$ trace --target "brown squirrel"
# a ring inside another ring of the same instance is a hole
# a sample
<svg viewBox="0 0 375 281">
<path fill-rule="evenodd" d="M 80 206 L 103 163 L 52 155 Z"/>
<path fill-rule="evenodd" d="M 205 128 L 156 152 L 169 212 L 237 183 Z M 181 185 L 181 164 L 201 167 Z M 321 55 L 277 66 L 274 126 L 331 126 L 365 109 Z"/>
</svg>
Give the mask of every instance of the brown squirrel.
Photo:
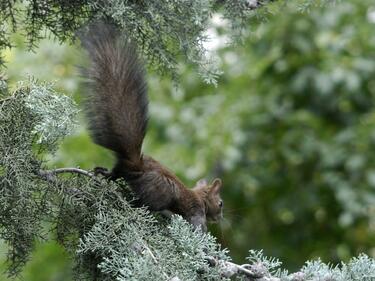
<svg viewBox="0 0 375 281">
<path fill-rule="evenodd" d="M 204 180 L 199 181 L 193 189 L 188 189 L 173 173 L 151 157 L 143 155 L 141 151 L 143 140 L 145 136 L 148 120 L 148 105 L 147 88 L 145 78 L 145 70 L 138 57 L 135 45 L 126 38 L 122 38 L 114 26 L 101 22 L 97 22 L 90 25 L 87 30 L 79 35 L 83 47 L 87 50 L 91 62 L 89 67 L 83 69 L 83 75 L 87 81 L 89 90 L 86 97 L 86 114 L 89 120 L 89 129 L 93 138 L 94 142 L 116 153 L 117 162 L 111 173 L 101 167 L 96 169 L 97 173 L 105 174 L 112 179 L 123 178 L 130 186 L 141 203 L 153 211 L 160 211 L 167 210 L 182 216 L 189 222 L 205 231 L 207 221 L 217 222 L 222 216 L 223 202 L 220 197 L 220 191 L 222 184 L 221 179 L 215 179 L 210 185 Z"/>
</svg>

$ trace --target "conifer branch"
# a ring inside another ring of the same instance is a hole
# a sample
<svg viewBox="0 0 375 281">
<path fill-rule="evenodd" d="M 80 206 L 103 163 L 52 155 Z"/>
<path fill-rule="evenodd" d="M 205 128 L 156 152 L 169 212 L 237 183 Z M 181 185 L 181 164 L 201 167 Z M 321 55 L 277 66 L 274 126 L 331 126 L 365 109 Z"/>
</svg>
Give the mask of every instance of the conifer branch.
<svg viewBox="0 0 375 281">
<path fill-rule="evenodd" d="M 39 173 L 41 176 L 49 178 L 55 175 L 63 173 L 75 173 L 87 176 L 93 178 L 95 177 L 94 173 L 78 168 L 58 168 L 53 170 L 48 170 L 42 171 L 44 170 L 39 171 Z"/>
<path fill-rule="evenodd" d="M 241 265 L 228 261 L 212 258 L 214 257 L 208 257 L 207 260 L 211 266 L 217 266 L 219 267 L 223 277 L 229 278 L 241 275 L 245 276 L 251 280 L 274 281 L 278 281 L 279 279 L 272 277 L 266 277 L 265 274 L 266 270 L 262 266 L 261 264 L 256 265 L 252 265 L 246 264 Z M 54 181 L 56 175 L 66 173 L 74 173 L 89 177 L 95 179 L 96 177 L 95 173 L 78 168 L 59 168 L 51 170 L 40 170 L 39 175 L 43 178 L 49 181 Z M 151 250 L 146 243 L 143 243 L 143 247 L 150 256 L 155 264 L 159 264 L 157 259 Z M 169 278 L 165 272 L 162 272 L 166 279 L 172 281 L 177 281 L 181 279 L 176 276 Z M 124 199 L 118 194 L 116 194 L 120 200 Z"/>
</svg>

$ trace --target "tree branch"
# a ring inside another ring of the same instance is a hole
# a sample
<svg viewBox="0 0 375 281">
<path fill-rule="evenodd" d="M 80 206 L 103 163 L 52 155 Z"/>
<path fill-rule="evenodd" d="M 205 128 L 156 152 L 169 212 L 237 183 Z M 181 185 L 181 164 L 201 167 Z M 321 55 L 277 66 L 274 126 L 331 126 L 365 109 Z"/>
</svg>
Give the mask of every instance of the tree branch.
<svg viewBox="0 0 375 281">
<path fill-rule="evenodd" d="M 81 174 L 92 178 L 96 178 L 95 177 L 94 173 L 84 170 L 77 168 L 57 168 L 59 169 L 49 170 L 41 170 L 39 171 L 39 175 L 47 179 L 47 180 L 53 178 L 55 175 L 63 173 L 74 173 Z"/>
<path fill-rule="evenodd" d="M 229 278 L 241 275 L 246 277 L 246 280 L 253 281 L 281 281 L 281 278 L 275 277 L 268 271 L 264 264 L 260 262 L 252 264 L 246 264 L 240 265 L 229 261 L 219 260 L 212 257 L 207 258 L 207 259 L 211 266 L 218 266 L 220 269 L 223 277 Z M 287 280 L 296 281 L 305 281 L 307 276 L 302 272 L 297 272 L 289 275 Z"/>
<path fill-rule="evenodd" d="M 246 280 L 255 281 L 279 281 L 282 279 L 275 277 L 273 277 L 262 263 L 249 264 L 245 264 L 241 265 L 228 261 L 217 259 L 213 257 L 207 257 L 206 259 L 210 265 L 210 266 L 219 268 L 223 277 L 229 278 L 237 276 L 245 276 Z M 68 173 L 73 173 L 83 175 L 91 178 L 96 180 L 96 174 L 82 169 L 76 168 L 59 168 L 52 170 L 40 170 L 38 174 L 43 178 L 49 181 L 55 181 L 55 176 L 59 174 Z M 151 257 L 155 264 L 158 264 L 158 260 L 152 252 L 150 248 L 144 243 L 142 246 Z M 298 272 L 291 275 L 291 280 L 300 281 L 304 281 L 304 273 Z M 168 281 L 180 281 L 179 277 L 175 276 L 170 279 L 164 271 L 163 274 Z M 119 199 L 123 200 L 120 195 L 116 193 Z"/>
</svg>

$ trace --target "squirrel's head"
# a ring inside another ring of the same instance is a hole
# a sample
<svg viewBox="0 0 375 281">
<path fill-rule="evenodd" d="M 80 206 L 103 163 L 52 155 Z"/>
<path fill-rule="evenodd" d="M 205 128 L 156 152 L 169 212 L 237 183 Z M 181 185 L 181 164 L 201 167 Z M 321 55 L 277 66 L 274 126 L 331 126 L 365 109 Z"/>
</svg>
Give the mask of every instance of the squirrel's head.
<svg viewBox="0 0 375 281">
<path fill-rule="evenodd" d="M 194 188 L 194 190 L 202 195 L 205 206 L 206 219 L 210 222 L 219 222 L 222 217 L 223 202 L 220 196 L 220 191 L 222 186 L 222 182 L 219 178 L 215 178 L 210 185 L 205 179 L 199 180 Z"/>
</svg>

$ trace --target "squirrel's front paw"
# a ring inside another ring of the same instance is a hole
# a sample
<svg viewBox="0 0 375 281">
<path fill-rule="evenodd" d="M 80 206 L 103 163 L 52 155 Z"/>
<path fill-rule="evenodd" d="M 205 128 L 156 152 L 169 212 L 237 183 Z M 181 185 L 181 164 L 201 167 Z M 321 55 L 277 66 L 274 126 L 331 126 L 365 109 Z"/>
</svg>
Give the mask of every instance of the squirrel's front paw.
<svg viewBox="0 0 375 281">
<path fill-rule="evenodd" d="M 100 175 L 106 177 L 104 178 L 109 178 L 111 176 L 111 172 L 106 168 L 100 167 L 95 167 L 93 171 L 95 176 L 96 176 Z"/>
<path fill-rule="evenodd" d="M 204 215 L 195 215 L 191 217 L 188 220 L 195 228 L 200 229 L 203 233 L 207 232 L 207 230 L 206 219 Z"/>
</svg>

